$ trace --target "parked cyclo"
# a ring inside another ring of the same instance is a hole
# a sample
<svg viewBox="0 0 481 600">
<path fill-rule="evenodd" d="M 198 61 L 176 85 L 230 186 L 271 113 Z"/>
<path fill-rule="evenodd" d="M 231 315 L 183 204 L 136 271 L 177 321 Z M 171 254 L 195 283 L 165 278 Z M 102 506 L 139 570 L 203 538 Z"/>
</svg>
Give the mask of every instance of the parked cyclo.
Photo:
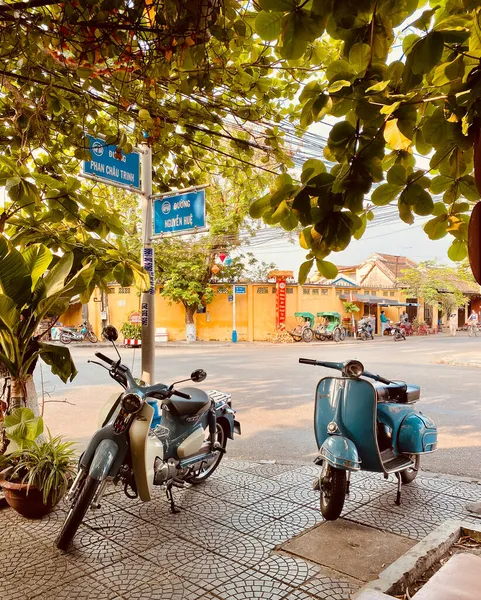
<svg viewBox="0 0 481 600">
<path fill-rule="evenodd" d="M 347 334 L 346 328 L 342 326 L 342 319 L 340 313 L 336 312 L 318 312 L 317 315 L 318 320 L 316 328 L 314 332 L 316 338 L 321 341 L 328 340 L 333 340 L 337 342 L 344 340 Z"/>
<path fill-rule="evenodd" d="M 292 336 L 292 337 L 295 342 L 299 342 L 302 340 L 305 342 L 311 342 L 314 337 L 314 332 L 313 328 L 315 319 L 313 314 L 309 312 L 295 312 L 294 315 L 296 319 L 297 323 L 293 330 L 287 332 Z"/>
</svg>

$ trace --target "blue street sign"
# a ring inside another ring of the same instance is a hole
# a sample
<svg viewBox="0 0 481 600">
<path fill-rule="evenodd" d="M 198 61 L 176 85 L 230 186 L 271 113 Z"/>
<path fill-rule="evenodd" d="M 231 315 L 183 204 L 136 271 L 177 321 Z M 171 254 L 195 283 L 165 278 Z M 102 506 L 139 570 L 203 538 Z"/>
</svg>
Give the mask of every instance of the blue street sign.
<svg viewBox="0 0 481 600">
<path fill-rule="evenodd" d="M 228 301 L 231 302 L 233 302 L 233 295 L 229 295 L 228 297 Z"/>
<path fill-rule="evenodd" d="M 238 294 L 246 294 L 246 286 L 235 286 L 235 293 Z"/>
<path fill-rule="evenodd" d="M 130 186 L 139 190 L 141 189 L 140 176 L 140 154 L 136 152 L 125 154 L 121 151 L 121 158 L 116 158 L 115 155 L 117 147 L 114 145 L 106 145 L 104 140 L 87 136 L 90 142 L 91 161 L 83 161 L 83 174 L 97 177 L 103 180 L 108 184 L 119 184 L 123 186 Z"/>
<path fill-rule="evenodd" d="M 187 193 L 154 199 L 153 205 L 154 217 L 154 235 L 176 232 L 188 232 L 198 229 L 205 228 L 206 223 L 205 212 L 205 189 Z"/>
</svg>

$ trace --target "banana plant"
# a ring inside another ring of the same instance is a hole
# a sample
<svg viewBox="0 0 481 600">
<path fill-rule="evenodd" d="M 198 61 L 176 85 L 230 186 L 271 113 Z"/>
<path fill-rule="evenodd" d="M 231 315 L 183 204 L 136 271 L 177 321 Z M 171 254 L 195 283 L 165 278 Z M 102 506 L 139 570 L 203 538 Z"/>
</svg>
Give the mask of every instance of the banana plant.
<svg viewBox="0 0 481 600">
<path fill-rule="evenodd" d="M 5 237 L 0 236 L 0 362 L 10 374 L 11 386 L 9 410 L 19 407 L 27 406 L 32 409 L 35 415 L 39 414 L 38 400 L 33 381 L 33 373 L 39 357 L 49 366 L 53 374 L 58 375 L 64 383 L 74 378 L 77 372 L 68 348 L 40 341 L 40 337 L 37 333 L 38 327 L 45 316 L 59 316 L 67 310 L 70 300 L 79 293 L 81 299 L 88 299 L 95 266 L 91 263 L 78 267 L 74 267 L 74 258 L 72 253 L 66 253 L 61 256 L 54 255 L 47 247 L 41 244 L 34 244 L 18 251 Z"/>
</svg>

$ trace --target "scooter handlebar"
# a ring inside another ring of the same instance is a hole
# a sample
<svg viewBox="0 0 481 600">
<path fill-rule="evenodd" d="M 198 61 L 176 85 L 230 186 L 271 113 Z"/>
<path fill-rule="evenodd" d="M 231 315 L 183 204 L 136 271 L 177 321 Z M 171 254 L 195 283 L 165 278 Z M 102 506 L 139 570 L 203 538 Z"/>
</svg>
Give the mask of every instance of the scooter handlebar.
<svg viewBox="0 0 481 600">
<path fill-rule="evenodd" d="M 306 364 L 308 364 L 316 366 L 318 365 L 318 361 L 313 359 L 301 358 L 299 358 L 299 363 Z"/>
</svg>

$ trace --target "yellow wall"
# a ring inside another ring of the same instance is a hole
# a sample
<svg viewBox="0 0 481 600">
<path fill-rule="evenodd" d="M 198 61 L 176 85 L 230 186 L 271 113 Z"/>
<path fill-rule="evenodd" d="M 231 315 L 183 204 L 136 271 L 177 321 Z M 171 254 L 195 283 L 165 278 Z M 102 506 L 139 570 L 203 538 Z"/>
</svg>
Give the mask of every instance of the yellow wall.
<svg viewBox="0 0 481 600">
<path fill-rule="evenodd" d="M 246 284 L 246 294 L 236 294 L 236 329 L 239 341 L 259 341 L 269 339 L 270 334 L 275 333 L 276 325 L 276 303 L 275 284 Z M 341 317 L 348 317 L 343 310 L 340 295 L 349 296 L 350 288 L 354 292 L 372 294 L 394 300 L 405 301 L 402 291 L 372 287 L 366 288 L 353 288 L 312 285 L 301 286 L 288 284 L 286 299 L 286 328 L 291 329 L 296 325 L 295 312 L 310 312 L 314 314 L 323 311 L 335 311 L 341 313 Z M 207 312 L 195 315 L 198 340 L 230 340 L 232 332 L 232 302 L 228 301 L 232 290 L 232 285 L 214 285 L 215 293 L 213 302 L 207 306 Z M 156 327 L 166 327 L 169 340 L 185 340 L 185 326 L 183 305 L 171 304 L 160 295 L 160 289 L 156 287 Z M 109 322 L 119 328 L 125 322 L 132 311 L 140 311 L 140 296 L 135 288 L 123 288 L 114 284 L 108 297 L 109 313 Z M 97 291 L 89 302 L 89 320 L 97 336 L 101 334 L 100 293 Z M 60 320 L 66 325 L 78 325 L 81 321 L 80 305 L 73 305 Z M 386 316 L 394 321 L 398 320 L 402 308 L 385 307 Z M 363 304 L 357 303 L 360 309 L 355 315 L 356 320 L 364 314 Z M 379 318 L 381 308 L 372 305 L 371 312 Z M 423 307 L 419 307 L 419 314 L 423 315 Z"/>
</svg>

